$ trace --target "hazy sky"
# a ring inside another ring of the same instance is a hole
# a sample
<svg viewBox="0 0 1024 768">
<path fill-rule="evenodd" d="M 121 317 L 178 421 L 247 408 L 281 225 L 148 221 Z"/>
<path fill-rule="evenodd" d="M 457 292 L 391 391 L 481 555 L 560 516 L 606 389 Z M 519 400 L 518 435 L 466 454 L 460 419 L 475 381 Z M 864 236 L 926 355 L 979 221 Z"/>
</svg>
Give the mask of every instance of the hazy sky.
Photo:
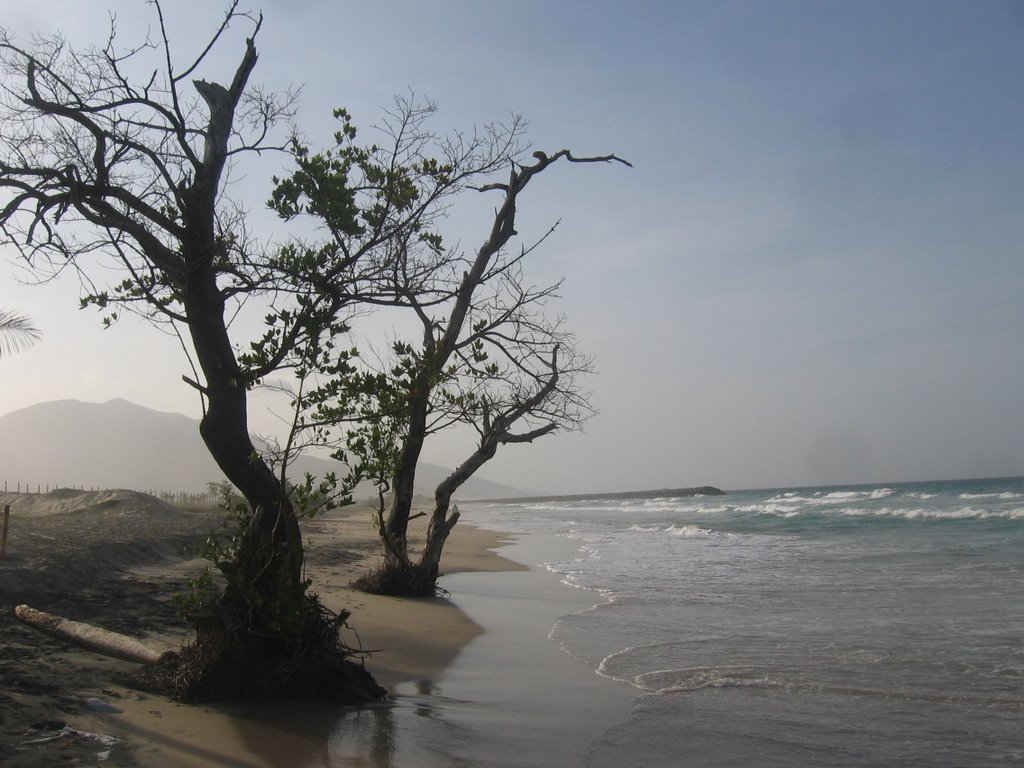
<svg viewBox="0 0 1024 768">
<path fill-rule="evenodd" d="M 534 182 L 520 206 L 521 232 L 562 224 L 528 268 L 536 283 L 566 277 L 561 307 L 600 372 L 589 381 L 598 414 L 581 434 L 548 436 L 532 446 L 508 446 L 481 474 L 492 479 L 552 493 L 711 484 L 729 488 L 1024 474 L 1024 2 L 450 2 L 266 0 L 255 79 L 275 88 L 304 82 L 300 121 L 311 138 L 327 139 L 332 107 L 346 105 L 362 127 L 376 120 L 393 95 L 410 89 L 439 103 L 438 129 L 460 129 L 522 113 L 536 149 L 620 154 L 635 166 L 555 166 Z M 188 370 L 176 342 L 131 318 L 104 332 L 95 313 L 77 311 L 77 283 L 20 288 L 9 257 L 0 262 L 0 306 L 29 313 L 46 335 L 33 350 L 0 360 L 0 414 L 43 400 L 124 398 L 155 409 L 199 415 L 199 402 L 179 377 Z M 62 28 L 74 43 L 102 42 L 111 7 L 126 42 L 154 18 L 146 2 L 0 1 L 0 21 L 25 42 L 32 32 Z M 213 2 L 166 1 L 166 10 L 182 57 L 194 52 L 222 10 Z M 447 441 L 430 449 L 428 460 L 453 465 L 467 449 Z M 463 244 L 481 241 L 487 221 L 458 220 Z M 221 81 L 229 79 L 241 49 L 225 49 Z M 267 179 L 250 174 L 242 182 L 264 198 Z M 259 424 L 268 418 L 258 399 L 252 414 Z M 271 236 L 274 219 L 256 212 Z"/>
</svg>

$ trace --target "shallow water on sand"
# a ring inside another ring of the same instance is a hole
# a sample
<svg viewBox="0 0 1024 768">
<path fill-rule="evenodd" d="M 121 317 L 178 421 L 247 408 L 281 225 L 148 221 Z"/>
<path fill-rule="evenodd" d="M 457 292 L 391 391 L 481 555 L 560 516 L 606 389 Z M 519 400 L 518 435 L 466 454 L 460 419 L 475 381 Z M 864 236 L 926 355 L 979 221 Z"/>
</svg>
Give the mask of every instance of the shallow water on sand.
<svg viewBox="0 0 1024 768">
<path fill-rule="evenodd" d="M 628 686 L 599 677 L 592 668 L 571 659 L 547 636 L 559 617 L 585 611 L 602 599 L 589 591 L 567 588 L 557 575 L 536 568 L 530 571 L 456 574 L 441 579 L 456 604 L 485 629 L 438 679 L 398 685 L 391 703 L 345 714 L 335 722 L 329 740 L 327 765 L 444 768 L 452 766 L 514 768 L 581 765 L 591 744 L 610 726 L 628 719 L 635 692 Z M 578 545 L 563 538 L 533 535 L 501 549 L 501 554 L 528 565 L 573 557 Z"/>
</svg>

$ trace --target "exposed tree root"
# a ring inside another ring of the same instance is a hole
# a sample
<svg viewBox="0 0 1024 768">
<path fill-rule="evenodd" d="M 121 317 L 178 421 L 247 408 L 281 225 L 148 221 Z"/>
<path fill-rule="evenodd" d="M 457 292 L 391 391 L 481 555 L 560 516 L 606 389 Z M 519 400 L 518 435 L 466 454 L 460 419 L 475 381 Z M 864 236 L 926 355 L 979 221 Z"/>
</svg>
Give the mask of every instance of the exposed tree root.
<svg viewBox="0 0 1024 768">
<path fill-rule="evenodd" d="M 213 615 L 196 619 L 197 639 L 173 657 L 143 669 L 132 679 L 132 683 L 146 690 L 164 694 L 185 702 L 244 700 L 249 701 L 285 700 L 327 700 L 349 705 L 358 705 L 382 700 L 387 695 L 361 663 L 365 652 L 346 646 L 339 635 L 349 613 L 335 614 L 311 597 L 312 608 L 308 612 L 301 636 L 290 638 L 226 632 L 221 617 Z"/>
<path fill-rule="evenodd" d="M 436 575 L 421 566 L 410 563 L 392 563 L 384 564 L 355 579 L 351 584 L 352 588 L 366 593 L 398 597 L 426 597 L 447 596 L 448 592 L 436 584 Z"/>
</svg>

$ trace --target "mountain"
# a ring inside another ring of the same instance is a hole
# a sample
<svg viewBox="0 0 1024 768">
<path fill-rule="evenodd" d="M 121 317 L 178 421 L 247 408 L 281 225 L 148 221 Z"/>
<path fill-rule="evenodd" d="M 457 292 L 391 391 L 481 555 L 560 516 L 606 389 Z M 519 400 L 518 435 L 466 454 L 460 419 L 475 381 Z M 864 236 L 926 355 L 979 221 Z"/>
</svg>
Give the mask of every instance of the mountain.
<svg viewBox="0 0 1024 768">
<path fill-rule="evenodd" d="M 0 480 L 10 491 L 40 487 L 125 488 L 144 491 L 205 492 L 208 483 L 225 479 L 200 439 L 198 421 L 178 413 L 159 412 L 119 399 L 100 404 L 69 400 L 41 403 L 0 416 Z M 479 499 L 526 495 L 523 490 L 473 477 L 461 489 L 458 497 Z M 417 493 L 428 495 L 450 470 L 433 464 L 421 464 L 417 479 Z M 293 472 L 297 478 L 306 472 L 318 476 L 338 469 L 338 462 L 305 456 L 296 461 Z M 358 488 L 357 496 L 370 495 L 371 488 Z"/>
</svg>

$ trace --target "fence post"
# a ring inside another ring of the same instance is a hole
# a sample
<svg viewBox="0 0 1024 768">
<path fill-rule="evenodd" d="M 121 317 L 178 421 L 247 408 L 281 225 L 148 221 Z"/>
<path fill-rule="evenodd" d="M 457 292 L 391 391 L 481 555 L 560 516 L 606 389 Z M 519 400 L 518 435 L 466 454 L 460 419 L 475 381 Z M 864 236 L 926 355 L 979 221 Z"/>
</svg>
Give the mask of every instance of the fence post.
<svg viewBox="0 0 1024 768">
<path fill-rule="evenodd" d="M 10 512 L 10 505 L 4 505 L 4 516 L 2 534 L 2 539 L 0 539 L 0 560 L 6 560 L 6 548 L 8 536 L 8 532 Z"/>
</svg>

